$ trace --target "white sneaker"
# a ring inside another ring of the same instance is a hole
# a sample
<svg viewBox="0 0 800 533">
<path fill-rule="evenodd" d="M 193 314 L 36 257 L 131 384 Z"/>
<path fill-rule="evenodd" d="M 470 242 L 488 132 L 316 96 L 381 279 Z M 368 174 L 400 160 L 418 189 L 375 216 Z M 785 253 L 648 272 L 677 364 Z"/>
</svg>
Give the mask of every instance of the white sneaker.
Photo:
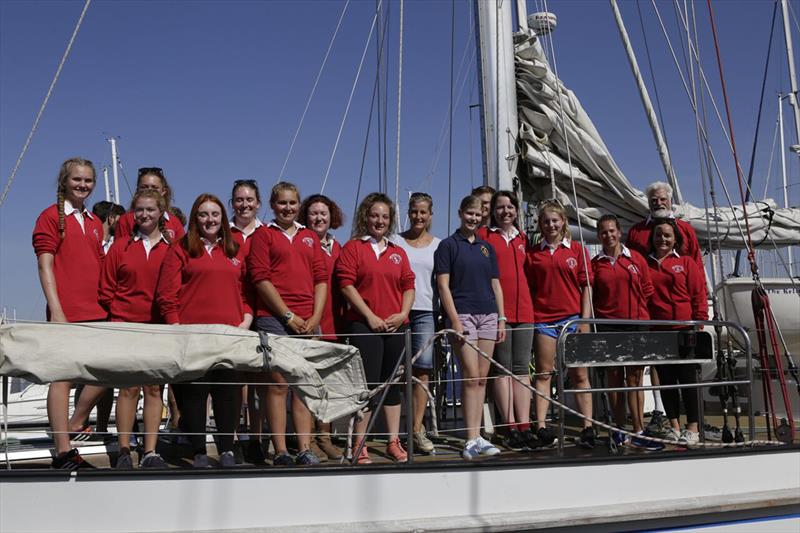
<svg viewBox="0 0 800 533">
<path fill-rule="evenodd" d="M 465 446 L 462 452 L 462 457 L 466 460 L 472 460 L 478 458 L 480 455 L 480 445 L 477 439 L 473 439 L 466 442 Z"/>
<path fill-rule="evenodd" d="M 480 455 L 492 456 L 497 455 L 502 452 L 490 442 L 479 435 L 475 440 L 478 442 L 479 449 Z"/>
<path fill-rule="evenodd" d="M 699 442 L 699 433 L 695 432 L 686 429 L 681 432 L 680 437 L 679 443 L 686 446 L 690 448 L 696 446 Z"/>
<path fill-rule="evenodd" d="M 670 427 L 666 432 L 663 438 L 668 441 L 676 444 L 680 442 L 681 434 L 675 429 Z"/>
</svg>

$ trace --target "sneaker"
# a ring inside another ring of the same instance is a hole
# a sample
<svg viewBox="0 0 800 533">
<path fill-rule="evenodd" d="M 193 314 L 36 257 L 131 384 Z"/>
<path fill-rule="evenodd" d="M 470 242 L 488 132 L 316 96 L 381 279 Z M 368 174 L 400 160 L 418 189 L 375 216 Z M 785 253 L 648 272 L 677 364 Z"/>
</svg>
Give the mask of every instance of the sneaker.
<svg viewBox="0 0 800 533">
<path fill-rule="evenodd" d="M 130 450 L 124 450 L 119 453 L 116 463 L 115 468 L 121 470 L 133 470 L 133 465 Z"/>
<path fill-rule="evenodd" d="M 87 425 L 80 430 L 76 432 L 70 432 L 69 437 L 71 442 L 80 442 L 100 439 L 101 441 L 104 437 L 101 435 L 96 435 L 93 430 L 91 426 Z"/>
<path fill-rule="evenodd" d="M 372 461 L 369 455 L 367 446 L 366 445 L 362 448 L 357 460 L 357 464 L 372 464 Z M 354 450 L 358 449 L 359 443 L 354 444 Z"/>
<path fill-rule="evenodd" d="M 480 455 L 491 456 L 497 455 L 501 453 L 499 449 L 490 442 L 479 435 L 475 440 L 477 441 Z"/>
<path fill-rule="evenodd" d="M 699 433 L 695 432 L 685 429 L 680 434 L 679 443 L 689 448 L 695 447 L 699 442 Z"/>
<path fill-rule="evenodd" d="M 386 448 L 386 452 L 395 462 L 400 463 L 406 463 L 408 458 L 406 450 L 403 448 L 399 439 L 394 439 L 388 443 Z"/>
<path fill-rule="evenodd" d="M 511 428 L 505 441 L 505 446 L 514 451 L 523 451 L 528 449 L 525 439 L 520 431 L 515 428 Z"/>
<path fill-rule="evenodd" d="M 294 460 L 286 451 L 276 454 L 273 458 L 273 466 L 290 466 L 294 464 Z"/>
<path fill-rule="evenodd" d="M 226 451 L 219 455 L 219 463 L 222 468 L 232 468 L 236 467 L 236 463 L 234 453 L 233 451 Z"/>
<path fill-rule="evenodd" d="M 584 428 L 581 432 L 579 438 L 579 446 L 586 449 L 590 449 L 594 448 L 596 443 L 597 433 L 593 426 L 589 426 Z"/>
<path fill-rule="evenodd" d="M 666 432 L 663 438 L 671 443 L 678 444 L 681 436 L 679 432 L 674 429 L 675 428 L 670 427 Z"/>
<path fill-rule="evenodd" d="M 265 464 L 266 460 L 266 457 L 263 450 L 261 441 L 256 439 L 247 440 L 246 448 L 243 454 L 246 461 L 252 464 Z"/>
<path fill-rule="evenodd" d="M 478 458 L 480 455 L 480 451 L 481 447 L 479 442 L 477 438 L 466 442 L 465 446 L 462 452 L 462 458 L 469 461 Z"/>
<path fill-rule="evenodd" d="M 325 433 L 317 436 L 315 439 L 319 447 L 330 460 L 340 460 L 343 456 L 341 450 L 333 444 L 330 434 Z"/>
<path fill-rule="evenodd" d="M 661 434 L 663 431 L 663 426 L 666 421 L 663 413 L 659 410 L 655 410 L 651 412 L 651 417 L 648 423 L 646 428 L 650 434 Z"/>
<path fill-rule="evenodd" d="M 209 459 L 207 454 L 195 454 L 193 462 L 193 468 L 201 469 L 210 468 Z"/>
<path fill-rule="evenodd" d="M 631 445 L 637 448 L 649 451 L 658 451 L 664 449 L 664 444 L 657 442 L 651 440 L 643 437 L 650 437 L 650 435 L 645 431 L 637 434 L 637 436 L 631 439 Z"/>
<path fill-rule="evenodd" d="M 525 448 L 529 450 L 533 450 L 539 447 L 539 442 L 531 427 L 521 432 L 522 439 L 524 443 Z"/>
<path fill-rule="evenodd" d="M 95 467 L 83 459 L 75 447 L 67 452 L 61 454 L 54 458 L 51 463 L 51 468 L 67 470 L 88 469 L 94 469 Z"/>
<path fill-rule="evenodd" d="M 329 459 L 327 455 L 320 447 L 316 441 L 316 439 L 312 438 L 309 445 L 312 453 L 317 457 L 319 462 L 323 463 L 328 461 Z"/>
<path fill-rule="evenodd" d="M 147 469 L 163 469 L 168 468 L 167 464 L 159 454 L 154 452 L 146 454 L 139 464 L 140 468 Z"/>
<path fill-rule="evenodd" d="M 307 449 L 300 452 L 297 456 L 295 460 L 295 465 L 306 466 L 311 466 L 320 464 L 321 460 L 315 454 L 311 449 Z"/>
<path fill-rule="evenodd" d="M 709 424 L 705 424 L 703 429 L 705 438 L 707 440 L 722 441 L 722 430 L 718 427 Z"/>
<path fill-rule="evenodd" d="M 536 434 L 537 438 L 541 447 L 548 447 L 553 445 L 556 440 L 556 436 L 555 432 L 552 428 L 548 427 L 542 427 L 537 429 Z"/>
<path fill-rule="evenodd" d="M 413 436 L 414 449 L 426 454 L 431 454 L 435 452 L 435 447 L 432 441 L 428 438 L 424 427 L 419 431 L 414 433 Z"/>
<path fill-rule="evenodd" d="M 618 431 L 613 431 L 611 436 L 614 444 L 617 447 L 621 447 L 626 445 L 629 441 L 628 436 Z"/>
</svg>

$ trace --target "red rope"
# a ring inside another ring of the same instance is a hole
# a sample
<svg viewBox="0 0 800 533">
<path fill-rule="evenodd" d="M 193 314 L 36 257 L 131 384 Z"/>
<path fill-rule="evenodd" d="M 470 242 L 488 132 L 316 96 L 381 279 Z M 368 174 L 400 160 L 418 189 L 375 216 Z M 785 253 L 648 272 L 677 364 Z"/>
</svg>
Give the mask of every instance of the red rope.
<svg viewBox="0 0 800 533">
<path fill-rule="evenodd" d="M 740 165 L 734 135 L 733 123 L 731 114 L 722 63 L 721 55 L 711 1 L 707 0 L 707 4 L 710 17 L 710 21 L 714 42 L 722 91 L 723 95 L 733 154 L 738 180 L 738 184 L 747 233 L 748 253 L 748 260 L 751 266 L 751 271 L 754 278 L 758 278 L 758 268 L 755 257 L 750 226 L 746 206 L 746 198 L 744 188 L 742 171 Z"/>
</svg>

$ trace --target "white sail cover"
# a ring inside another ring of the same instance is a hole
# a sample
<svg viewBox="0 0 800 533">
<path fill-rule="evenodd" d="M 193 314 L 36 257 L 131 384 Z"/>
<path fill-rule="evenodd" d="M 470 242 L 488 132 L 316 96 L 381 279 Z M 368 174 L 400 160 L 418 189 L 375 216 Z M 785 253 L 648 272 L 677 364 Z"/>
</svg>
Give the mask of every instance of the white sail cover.
<svg viewBox="0 0 800 533">
<path fill-rule="evenodd" d="M 618 167 L 591 120 L 574 94 L 554 76 L 540 44 L 536 40 L 523 42 L 515 48 L 518 112 L 520 125 L 519 140 L 523 160 L 528 163 L 529 179 L 523 181 L 523 191 L 526 199 L 534 201 L 553 197 L 553 184 L 556 197 L 566 208 L 572 221 L 579 214 L 583 225 L 595 229 L 597 219 L 604 213 L 615 213 L 626 230 L 649 214 L 645 195 L 633 187 Z M 744 247 L 745 222 L 742 207 L 718 209 L 716 221 L 713 214 L 709 213 L 710 231 L 706 221 L 706 210 L 685 203 L 674 207 L 676 216 L 690 223 L 696 231 L 702 247 L 706 244 L 710 235 L 716 244 L 717 234 L 722 248 L 739 249 Z M 746 205 L 754 244 L 764 241 L 767 235 L 779 245 L 795 245 L 800 243 L 800 208 L 780 209 L 772 200 Z M 577 207 L 573 201 L 571 174 L 574 178 L 578 201 Z"/>
<path fill-rule="evenodd" d="M 0 325 L 0 375 L 21 378 L 37 383 L 64 381 L 122 386 L 184 382 L 201 378 L 211 369 L 229 369 L 245 372 L 279 371 L 285 376 L 318 419 L 327 422 L 351 414 L 365 406 L 369 395 L 360 354 L 355 347 L 327 342 L 263 334 L 223 325 L 158 325 L 101 322 L 97 323 L 20 323 Z"/>
</svg>

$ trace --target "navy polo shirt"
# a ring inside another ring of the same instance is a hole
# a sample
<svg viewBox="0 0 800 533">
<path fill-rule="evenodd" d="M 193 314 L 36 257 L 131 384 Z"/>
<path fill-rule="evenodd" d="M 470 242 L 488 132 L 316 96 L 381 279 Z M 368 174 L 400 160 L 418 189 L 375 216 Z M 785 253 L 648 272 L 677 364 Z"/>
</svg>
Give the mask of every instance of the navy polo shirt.
<svg viewBox="0 0 800 533">
<path fill-rule="evenodd" d="M 497 306 L 491 283 L 492 278 L 499 279 L 499 272 L 495 252 L 492 246 L 476 235 L 473 242 L 469 242 L 457 229 L 451 236 L 441 241 L 434 255 L 434 274 L 450 274 L 449 287 L 453 297 L 456 309 L 459 314 L 489 314 L 497 312 Z"/>
</svg>

